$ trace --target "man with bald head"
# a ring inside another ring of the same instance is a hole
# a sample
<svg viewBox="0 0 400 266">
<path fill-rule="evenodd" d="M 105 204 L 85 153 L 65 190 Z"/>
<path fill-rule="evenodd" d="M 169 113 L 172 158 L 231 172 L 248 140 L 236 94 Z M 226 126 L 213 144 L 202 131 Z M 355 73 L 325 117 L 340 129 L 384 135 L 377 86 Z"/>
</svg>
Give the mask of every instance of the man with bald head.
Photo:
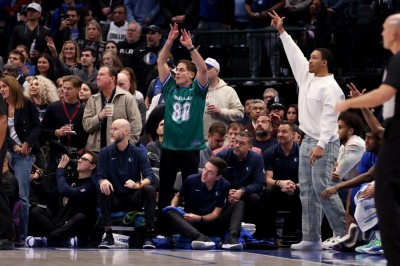
<svg viewBox="0 0 400 266">
<path fill-rule="evenodd" d="M 111 126 L 111 144 L 101 149 L 98 157 L 97 178 L 100 187 L 99 200 L 99 205 L 104 226 L 105 232 L 105 236 L 98 248 L 111 248 L 115 246 L 113 236 L 111 230 L 111 220 L 110 216 L 112 211 L 130 211 L 135 210 L 141 212 L 144 206 L 146 226 L 146 238 L 144 243 L 135 243 L 136 247 L 142 244 L 144 248 L 155 248 L 151 239 L 154 228 L 154 219 L 156 203 L 156 191 L 154 186 L 157 182 L 156 178 L 152 170 L 148 159 L 146 153 L 139 148 L 129 142 L 129 138 L 131 129 L 130 123 L 124 119 L 116 119 Z"/>
<path fill-rule="evenodd" d="M 393 55 L 389 60 L 385 68 L 382 83 L 379 87 L 361 96 L 338 102 L 336 106 L 336 111 L 341 112 L 351 108 L 369 108 L 381 105 L 383 104 L 383 113 L 385 130 L 384 141 L 379 154 L 379 159 L 376 165 L 375 198 L 379 221 L 379 226 L 384 254 L 388 261 L 388 265 L 400 265 L 400 200 L 399 196 L 400 188 L 400 168 L 397 156 L 400 145 L 399 129 L 400 125 L 400 76 L 397 71 L 400 67 L 400 14 L 395 14 L 388 17 L 384 22 L 382 34 L 384 48 L 391 51 Z"/>
</svg>

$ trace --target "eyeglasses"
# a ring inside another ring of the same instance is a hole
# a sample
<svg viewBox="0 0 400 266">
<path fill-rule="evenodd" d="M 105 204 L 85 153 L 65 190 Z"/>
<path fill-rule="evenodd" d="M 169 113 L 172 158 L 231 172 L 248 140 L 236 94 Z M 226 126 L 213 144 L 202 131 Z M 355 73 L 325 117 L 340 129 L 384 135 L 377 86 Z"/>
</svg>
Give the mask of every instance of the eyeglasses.
<svg viewBox="0 0 400 266">
<path fill-rule="evenodd" d="M 82 157 L 79 158 L 80 161 L 84 162 L 88 162 L 92 164 L 94 164 L 91 160 L 87 158 L 82 156 Z"/>
</svg>

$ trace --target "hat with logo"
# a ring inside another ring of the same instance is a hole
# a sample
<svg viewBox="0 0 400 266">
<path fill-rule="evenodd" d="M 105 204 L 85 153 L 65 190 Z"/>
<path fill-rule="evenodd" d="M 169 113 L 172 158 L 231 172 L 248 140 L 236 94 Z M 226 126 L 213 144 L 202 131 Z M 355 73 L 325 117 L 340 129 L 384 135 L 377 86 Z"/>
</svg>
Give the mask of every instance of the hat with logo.
<svg viewBox="0 0 400 266">
<path fill-rule="evenodd" d="M 38 12 L 41 13 L 42 11 L 42 9 L 40 5 L 36 3 L 32 3 L 27 6 L 27 10 L 32 9 L 33 9 Z"/>
<path fill-rule="evenodd" d="M 286 102 L 283 98 L 276 96 L 278 97 L 275 97 L 268 102 L 268 108 L 270 111 L 274 109 L 279 109 L 284 110 L 288 109 L 286 107 Z"/>
<path fill-rule="evenodd" d="M 215 59 L 208 57 L 205 61 L 206 65 L 210 67 L 214 68 L 219 71 L 220 71 L 220 65 Z"/>
<path fill-rule="evenodd" d="M 155 25 L 151 25 L 144 30 L 144 31 L 146 34 L 151 31 L 156 32 L 162 34 L 162 31 L 160 27 Z"/>
</svg>

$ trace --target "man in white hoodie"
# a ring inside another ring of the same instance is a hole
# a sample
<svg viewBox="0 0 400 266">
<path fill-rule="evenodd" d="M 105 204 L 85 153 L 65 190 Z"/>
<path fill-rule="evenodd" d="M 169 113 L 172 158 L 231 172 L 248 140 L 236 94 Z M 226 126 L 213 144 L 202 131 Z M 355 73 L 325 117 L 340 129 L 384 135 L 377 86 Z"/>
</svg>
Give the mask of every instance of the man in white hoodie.
<svg viewBox="0 0 400 266">
<path fill-rule="evenodd" d="M 355 113 L 347 111 L 340 114 L 338 120 L 338 132 L 341 146 L 339 150 L 338 159 L 331 178 L 332 182 L 339 182 L 343 180 L 349 180 L 358 175 L 358 166 L 365 151 L 365 141 L 360 137 L 363 132 L 363 122 L 359 115 Z M 334 236 L 325 240 L 322 244 L 322 249 L 330 249 L 339 242 L 341 236 Z M 340 195 L 343 201 L 346 199 L 348 193 L 352 194 L 347 189 L 341 191 Z"/>
<path fill-rule="evenodd" d="M 293 73 L 299 88 L 299 116 L 300 128 L 305 134 L 299 153 L 299 177 L 300 197 L 302 204 L 302 228 L 303 238 L 300 243 L 291 245 L 291 249 L 304 250 L 322 250 L 321 235 L 322 212 L 326 215 L 335 236 L 343 236 L 345 232 L 345 218 L 343 205 L 338 195 L 323 202 L 320 196 L 322 191 L 332 183 L 331 177 L 335 163 L 338 157 L 340 143 L 339 139 L 337 122 L 338 116 L 334 110 L 335 104 L 346 97 L 331 73 L 331 69 L 333 58 L 332 54 L 328 49 L 318 48 L 312 52 L 309 61 L 283 27 L 283 19 L 274 11 L 268 14 L 272 17 L 271 25 L 277 29 Z"/>
<path fill-rule="evenodd" d="M 235 90 L 226 84 L 227 83 L 218 77 L 220 70 L 220 65 L 214 58 L 207 58 L 205 61 L 207 68 L 209 83 L 209 89 L 206 98 L 206 104 L 204 116 L 204 123 L 203 128 L 204 132 L 204 136 L 207 136 L 211 124 L 215 122 L 221 122 L 227 126 L 232 122 L 242 120 L 244 113 L 244 108 Z"/>
</svg>

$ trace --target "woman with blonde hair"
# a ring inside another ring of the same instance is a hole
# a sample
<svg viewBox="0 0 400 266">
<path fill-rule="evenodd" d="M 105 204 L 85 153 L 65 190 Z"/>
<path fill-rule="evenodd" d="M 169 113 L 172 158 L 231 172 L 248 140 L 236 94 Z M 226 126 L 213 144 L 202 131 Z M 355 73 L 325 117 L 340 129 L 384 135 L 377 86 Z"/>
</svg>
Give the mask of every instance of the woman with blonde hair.
<svg viewBox="0 0 400 266">
<path fill-rule="evenodd" d="M 80 62 L 80 50 L 78 45 L 75 41 L 71 40 L 69 40 L 64 43 L 60 53 L 59 58 L 62 62 L 70 68 L 75 67 L 77 67 Z"/>
<path fill-rule="evenodd" d="M 137 81 L 135 73 L 133 69 L 129 67 L 123 67 L 120 71 L 120 73 L 123 73 L 127 75 L 129 79 L 130 85 L 130 87 L 129 92 L 133 95 L 134 95 L 137 100 L 144 100 L 144 98 L 143 94 L 139 91 L 137 89 Z"/>
<path fill-rule="evenodd" d="M 21 240 L 24 241 L 27 236 L 29 211 L 29 200 L 30 178 L 34 155 L 40 151 L 40 147 L 38 141 L 41 131 L 41 126 L 38 116 L 38 112 L 31 100 L 24 96 L 19 83 L 13 76 L 7 76 L 0 79 L 0 92 L 5 102 L 7 107 L 8 127 L 6 141 L 8 149 L 11 155 L 12 159 L 11 163 L 14 170 L 14 174 L 18 181 L 19 189 L 19 194 L 21 205 L 21 211 L 20 215 L 21 219 Z"/>
<path fill-rule="evenodd" d="M 39 117 L 40 121 L 41 121 L 49 103 L 51 103 L 59 100 L 57 93 L 57 89 L 53 82 L 41 75 L 37 75 L 30 80 L 28 89 L 24 93 L 26 97 L 30 98 L 37 108 L 39 112 Z"/>
<path fill-rule="evenodd" d="M 102 36 L 102 32 L 100 24 L 96 21 L 94 20 L 90 20 L 92 21 L 88 22 L 85 30 L 85 39 L 89 41 L 98 42 L 103 42 Z"/>
<path fill-rule="evenodd" d="M 107 50 L 103 52 L 102 57 L 102 66 L 114 67 L 115 68 L 119 71 L 123 68 L 123 65 L 120 59 L 116 53 L 110 50 Z"/>
</svg>

